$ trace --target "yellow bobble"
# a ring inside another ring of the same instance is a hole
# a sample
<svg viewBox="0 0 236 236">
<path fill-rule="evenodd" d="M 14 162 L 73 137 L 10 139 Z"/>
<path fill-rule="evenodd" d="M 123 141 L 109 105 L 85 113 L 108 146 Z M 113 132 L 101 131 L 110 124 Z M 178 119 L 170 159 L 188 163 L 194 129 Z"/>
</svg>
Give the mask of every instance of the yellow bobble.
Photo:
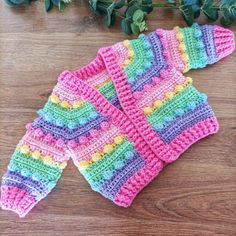
<svg viewBox="0 0 236 236">
<path fill-rule="evenodd" d="M 83 102 L 81 101 L 75 101 L 77 102 L 73 103 L 73 107 L 74 109 L 79 108 L 83 105 Z"/>
<path fill-rule="evenodd" d="M 129 65 L 130 64 L 130 60 L 128 59 L 126 59 L 123 64 L 125 66 Z"/>
<path fill-rule="evenodd" d="M 129 45 L 129 40 L 124 40 L 123 43 L 125 47 L 128 47 Z"/>
<path fill-rule="evenodd" d="M 109 144 L 105 146 L 104 149 L 104 153 L 109 154 L 113 151 L 113 146 L 110 144 Z"/>
<path fill-rule="evenodd" d="M 188 56 L 185 54 L 182 55 L 182 60 L 187 63 L 188 61 Z"/>
<path fill-rule="evenodd" d="M 92 156 L 92 160 L 95 162 L 101 160 L 102 159 L 102 155 L 99 153 L 94 153 Z"/>
<path fill-rule="evenodd" d="M 32 157 L 35 159 L 39 159 L 41 157 L 41 153 L 37 150 L 36 150 L 32 153 Z"/>
<path fill-rule="evenodd" d="M 49 165 L 52 164 L 52 158 L 48 155 L 44 157 L 43 160 L 44 163 Z"/>
<path fill-rule="evenodd" d="M 182 44 L 180 44 L 179 47 L 178 47 L 181 52 L 184 52 L 185 50 L 185 46 Z"/>
<path fill-rule="evenodd" d="M 28 145 L 23 145 L 21 148 L 21 152 L 25 154 L 28 154 L 30 151 L 30 149 Z"/>
<path fill-rule="evenodd" d="M 183 34 L 180 32 L 178 32 L 177 35 L 177 39 L 180 41 L 184 40 L 183 39 Z"/>
<path fill-rule="evenodd" d="M 134 52 L 131 50 L 130 49 L 128 53 L 129 57 L 133 58 L 132 57 L 134 56 Z"/>
<path fill-rule="evenodd" d="M 123 141 L 123 137 L 122 136 L 118 136 L 116 137 L 115 137 L 114 141 L 116 145 L 118 145 L 122 143 Z"/>
<path fill-rule="evenodd" d="M 63 169 L 67 166 L 67 162 L 63 162 L 59 164 L 59 166 L 62 170 Z"/>
<path fill-rule="evenodd" d="M 84 160 L 82 161 L 80 161 L 79 166 L 80 169 L 87 169 L 85 168 L 89 167 L 90 163 L 88 161 Z"/>
<path fill-rule="evenodd" d="M 144 110 L 145 115 L 147 115 L 151 114 L 153 110 L 152 109 L 151 107 L 145 107 Z"/>
<path fill-rule="evenodd" d="M 173 92 L 169 92 L 165 95 L 167 99 L 173 99 L 174 95 L 174 93 Z"/>
<path fill-rule="evenodd" d="M 158 100 L 154 102 L 155 109 L 156 108 L 160 108 L 158 107 L 162 106 L 162 101 Z"/>
<path fill-rule="evenodd" d="M 66 109 L 70 107 L 70 104 L 66 101 L 62 101 L 60 105 L 64 108 L 66 108 Z"/>
<path fill-rule="evenodd" d="M 174 29 L 174 30 L 179 31 L 179 26 L 175 26 Z"/>
<path fill-rule="evenodd" d="M 187 83 L 192 84 L 193 81 L 191 77 L 187 77 Z"/>
<path fill-rule="evenodd" d="M 175 89 L 177 93 L 178 92 L 179 92 L 183 90 L 183 86 L 181 85 L 177 85 Z"/>
<path fill-rule="evenodd" d="M 51 95 L 50 99 L 51 99 L 52 102 L 58 104 L 60 101 L 59 97 L 55 95 Z"/>
</svg>

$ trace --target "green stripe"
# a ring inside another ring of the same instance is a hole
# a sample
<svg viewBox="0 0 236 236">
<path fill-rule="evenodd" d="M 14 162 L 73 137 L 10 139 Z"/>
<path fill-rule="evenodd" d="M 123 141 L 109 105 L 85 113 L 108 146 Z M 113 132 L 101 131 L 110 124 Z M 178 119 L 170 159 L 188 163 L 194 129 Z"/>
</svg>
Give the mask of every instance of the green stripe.
<svg viewBox="0 0 236 236">
<path fill-rule="evenodd" d="M 195 36 L 196 34 L 197 29 L 196 29 L 193 27 L 185 27 L 187 28 L 182 28 L 180 29 L 184 37 L 184 42 L 189 59 L 189 63 L 190 69 L 202 68 L 203 67 L 206 65 L 206 60 L 205 62 L 204 56 L 201 49 L 200 51 L 198 48 L 198 44 L 201 43 L 203 43 L 201 38 Z"/>
<path fill-rule="evenodd" d="M 99 88 L 99 92 L 107 99 L 109 100 L 115 97 L 116 95 L 116 91 L 112 81 L 110 81 L 106 84 L 105 84 Z"/>
<path fill-rule="evenodd" d="M 143 45 L 143 41 L 140 39 L 136 39 L 134 40 L 130 40 L 130 46 L 134 52 L 133 62 L 125 67 L 125 72 L 128 78 L 132 78 L 136 77 L 137 70 L 141 70 L 145 65 L 148 60 L 146 59 L 147 53 L 147 49 L 145 49 Z M 148 51 L 151 52 L 151 50 Z M 143 71 L 145 70 L 144 68 Z"/>
<path fill-rule="evenodd" d="M 173 99 L 169 100 L 161 107 L 154 112 L 149 116 L 148 117 L 148 121 L 152 126 L 155 125 L 162 125 L 167 122 L 165 120 L 166 117 L 175 118 L 176 116 L 176 110 L 179 109 L 184 109 L 182 110 L 187 111 L 186 109 L 188 108 L 188 104 L 192 102 L 199 102 L 201 99 L 201 94 L 191 85 L 188 86 L 188 87 L 184 89 L 181 93 L 177 94 Z"/>
<path fill-rule="evenodd" d="M 38 178 L 46 181 L 53 180 L 57 181 L 60 177 L 62 172 L 59 168 L 50 166 L 45 164 L 40 160 L 34 159 L 24 154 L 17 150 L 16 150 L 13 155 L 9 165 L 10 169 L 19 172 L 24 171 L 27 175 L 28 176 L 36 175 Z"/>
<path fill-rule="evenodd" d="M 40 110 L 40 116 L 43 115 L 43 116 L 48 115 L 53 118 L 54 121 L 59 120 L 63 122 L 65 124 L 67 124 L 71 122 L 76 124 L 77 122 L 78 124 L 81 119 L 89 119 L 89 117 L 92 112 L 96 112 L 94 108 L 90 103 L 86 103 L 85 105 L 80 108 L 76 109 L 65 109 L 49 101 L 48 101 L 42 110 Z"/>
<path fill-rule="evenodd" d="M 127 151 L 131 151 L 133 150 L 133 146 L 132 145 L 129 141 L 125 140 L 122 144 L 117 147 L 111 154 L 107 154 L 100 160 L 96 162 L 83 171 L 82 172 L 82 173 L 91 185 L 93 185 L 95 181 L 95 183 L 99 184 L 103 183 L 104 179 L 103 178 L 103 173 L 105 173 L 107 171 L 113 171 L 115 170 L 114 163 L 116 161 L 121 161 L 125 160 L 125 156 L 124 155 Z"/>
</svg>

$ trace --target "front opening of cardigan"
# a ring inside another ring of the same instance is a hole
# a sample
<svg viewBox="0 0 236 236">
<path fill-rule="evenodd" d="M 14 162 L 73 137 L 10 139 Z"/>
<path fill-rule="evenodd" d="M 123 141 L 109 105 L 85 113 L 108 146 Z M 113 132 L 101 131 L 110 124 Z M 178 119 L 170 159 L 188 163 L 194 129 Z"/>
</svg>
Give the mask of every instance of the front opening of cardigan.
<svg viewBox="0 0 236 236">
<path fill-rule="evenodd" d="M 92 189 L 122 207 L 130 206 L 136 195 L 158 175 L 165 165 L 174 161 L 191 145 L 201 139 L 218 131 L 218 123 L 214 113 L 207 101 L 207 96 L 199 92 L 192 84 L 192 79 L 183 75 L 187 70 L 205 67 L 208 64 L 212 64 L 231 53 L 234 49 L 234 37 L 231 31 L 217 26 L 201 26 L 195 25 L 182 29 L 177 27 L 170 31 L 159 29 L 146 36 L 142 35 L 137 39 L 124 41 L 108 47 L 100 48 L 94 61 L 74 72 L 66 71 L 62 72 L 53 91 L 44 107 L 38 111 L 38 118 L 26 126 L 26 133 L 17 146 L 2 180 L 1 193 L 1 209 L 11 210 L 23 217 L 42 199 L 46 197 L 56 185 L 69 159 L 71 158 Z"/>
</svg>

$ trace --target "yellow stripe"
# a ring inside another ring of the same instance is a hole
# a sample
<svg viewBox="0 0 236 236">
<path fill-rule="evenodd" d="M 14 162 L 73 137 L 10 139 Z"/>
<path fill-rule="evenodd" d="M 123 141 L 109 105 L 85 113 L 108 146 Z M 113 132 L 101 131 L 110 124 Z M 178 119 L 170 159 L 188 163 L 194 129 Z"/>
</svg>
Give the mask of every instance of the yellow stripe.
<svg viewBox="0 0 236 236">
<path fill-rule="evenodd" d="M 183 35 L 179 27 L 178 26 L 173 29 L 177 32 L 176 33 L 177 39 L 179 43 L 179 51 L 181 52 L 181 56 L 183 61 L 185 64 L 185 68 L 183 69 L 183 73 L 187 72 L 189 69 L 189 57 L 187 53 L 186 54 L 186 49 L 185 45 L 183 41 Z"/>
<path fill-rule="evenodd" d="M 81 100 L 76 101 L 72 103 L 68 103 L 70 102 L 63 100 L 65 101 L 60 100 L 60 99 L 57 95 L 53 94 L 50 97 L 50 101 L 55 104 L 57 104 L 66 109 L 76 109 L 81 107 L 82 105 L 83 107 L 84 102 Z"/>
<path fill-rule="evenodd" d="M 79 170 L 83 170 L 87 168 L 94 163 L 102 159 L 107 154 L 111 154 L 115 148 L 119 145 L 121 145 L 124 141 L 124 136 L 120 135 L 119 135 L 115 137 L 112 144 L 106 144 L 103 149 L 103 151 L 95 153 L 91 155 L 91 159 L 89 160 L 83 160 L 79 162 Z"/>
<path fill-rule="evenodd" d="M 175 96 L 183 90 L 190 84 L 192 84 L 192 78 L 188 77 L 186 77 L 186 81 L 183 84 L 179 85 L 176 86 L 173 92 L 169 92 L 165 94 L 164 98 L 162 100 L 158 100 L 154 101 L 151 107 L 144 107 L 144 109 L 143 110 L 145 115 L 151 115 L 151 114 L 162 106 L 169 100 L 173 99 L 174 95 Z"/>
<path fill-rule="evenodd" d="M 64 169 L 66 167 L 67 163 L 68 162 L 58 162 L 54 161 L 53 157 L 52 157 L 49 155 L 47 155 L 45 156 L 40 153 L 41 152 L 37 150 L 33 151 L 31 150 L 29 145 L 24 144 L 25 145 L 20 146 L 19 144 L 16 149 L 18 150 L 30 158 L 31 158 L 35 159 L 40 160 L 45 164 L 50 166 L 59 167 L 60 169 Z"/>
</svg>

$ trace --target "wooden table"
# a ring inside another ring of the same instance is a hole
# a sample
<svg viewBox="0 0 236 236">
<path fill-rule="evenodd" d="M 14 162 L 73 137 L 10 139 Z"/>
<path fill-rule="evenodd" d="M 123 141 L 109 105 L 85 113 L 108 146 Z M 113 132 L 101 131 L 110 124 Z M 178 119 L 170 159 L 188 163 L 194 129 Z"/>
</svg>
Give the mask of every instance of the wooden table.
<svg viewBox="0 0 236 236">
<path fill-rule="evenodd" d="M 20 219 L 13 213 L 0 210 L 0 235 L 50 236 L 63 235 L 193 235 L 236 235 L 236 136 L 236 52 L 225 59 L 214 65 L 202 70 L 191 71 L 187 74 L 193 77 L 195 86 L 202 92 L 208 94 L 210 102 L 219 120 L 221 128 L 218 134 L 205 139 L 192 146 L 179 160 L 170 165 L 146 188 L 139 195 L 130 208 L 126 209 L 120 208 L 91 190 L 72 162 L 70 162 L 56 188 L 46 199 L 41 201 L 26 218 Z M 56 82 L 57 75 L 65 69 L 74 70 L 86 64 L 94 57 L 97 50 L 102 46 L 109 45 L 127 38 L 121 31 L 119 25 L 111 29 L 105 28 L 100 20 L 91 13 L 86 2 L 76 2 L 63 13 L 58 12 L 55 8 L 50 14 L 45 13 L 42 1 L 32 4 L 32 8 L 12 9 L 8 7 L 1 0 L 0 7 L 0 139 L 0 177 L 4 174 L 12 152 L 25 131 L 25 124 L 33 120 L 36 116 L 36 111 L 43 106 Z M 170 29 L 177 25 L 186 26 L 179 12 L 156 10 L 148 18 L 149 32 L 158 27 Z M 202 17 L 200 22 L 204 23 L 206 18 Z M 236 32 L 236 25 L 230 28 Z"/>
</svg>

